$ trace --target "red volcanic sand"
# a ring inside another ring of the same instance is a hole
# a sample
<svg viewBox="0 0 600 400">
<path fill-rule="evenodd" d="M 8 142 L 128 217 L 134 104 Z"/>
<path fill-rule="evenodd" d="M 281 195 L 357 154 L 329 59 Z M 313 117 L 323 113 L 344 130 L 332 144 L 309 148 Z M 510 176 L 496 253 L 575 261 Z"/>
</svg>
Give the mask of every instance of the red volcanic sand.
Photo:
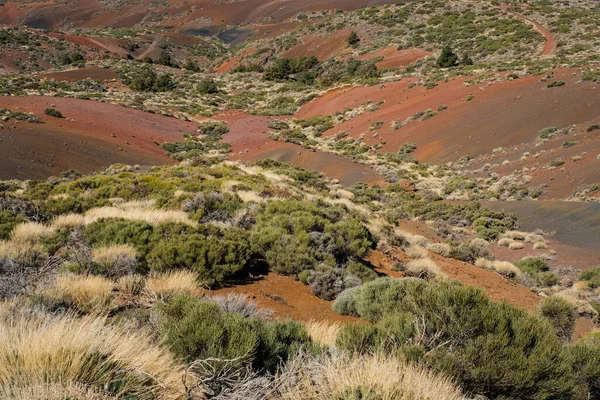
<svg viewBox="0 0 600 400">
<path fill-rule="evenodd" d="M 86 173 L 103 168 L 114 163 L 121 163 L 147 165 L 167 164 L 175 162 L 166 156 L 159 144 L 166 141 L 173 142 L 181 139 L 183 133 L 196 131 L 196 124 L 94 101 L 60 98 L 32 97 L 0 97 L 0 106 L 8 108 L 14 111 L 31 112 L 44 120 L 46 124 L 35 124 L 10 121 L 2 123 L 3 127 L 0 131 L 0 179 L 18 178 L 23 179 L 42 179 L 68 169 L 74 169 L 82 173 Z M 52 106 L 61 111 L 66 118 L 60 119 L 44 115 L 44 109 Z"/>
<path fill-rule="evenodd" d="M 225 295 L 231 293 L 245 294 L 262 308 L 272 309 L 277 317 L 284 318 L 290 318 L 300 321 L 332 321 L 344 323 L 361 321 L 359 319 L 340 315 L 332 310 L 332 302 L 326 301 L 316 297 L 308 286 L 291 278 L 271 272 L 249 283 L 208 292 L 213 295 Z"/>
<path fill-rule="evenodd" d="M 371 60 L 376 58 L 383 57 L 383 60 L 377 62 L 376 65 L 379 69 L 383 69 L 405 67 L 416 61 L 417 61 L 430 55 L 433 53 L 418 48 L 412 49 L 399 50 L 393 47 L 387 47 L 372 53 L 365 54 L 357 57 L 360 60 Z"/>
<path fill-rule="evenodd" d="M 223 141 L 229 143 L 232 147 L 232 152 L 228 157 L 233 160 L 250 161 L 266 158 L 270 158 L 295 164 L 307 169 L 323 173 L 329 177 L 338 179 L 343 185 L 351 185 L 358 182 L 363 182 L 375 184 L 384 184 L 383 179 L 373 170 L 367 166 L 355 163 L 346 158 L 323 152 L 307 150 L 300 146 L 282 141 L 270 140 L 264 132 L 268 131 L 268 124 L 273 119 L 261 116 L 254 116 L 239 112 L 234 112 L 217 117 L 219 119 L 227 122 L 230 130 L 224 137 Z"/>
<path fill-rule="evenodd" d="M 117 76 L 111 69 L 98 67 L 89 67 L 85 68 L 82 68 L 70 70 L 47 73 L 38 75 L 38 78 L 43 79 L 53 79 L 59 81 L 74 81 L 90 79 L 101 81 L 116 79 Z"/>
<path fill-rule="evenodd" d="M 564 80 L 567 85 L 557 88 L 547 88 L 547 82 L 540 82 L 540 76 L 528 76 L 515 80 L 464 86 L 467 77 L 457 78 L 429 90 L 421 86 L 407 88 L 414 78 L 368 87 L 359 87 L 336 89 L 305 105 L 297 114 L 300 119 L 320 114 L 326 115 L 349 108 L 355 108 L 368 102 L 375 103 L 383 101 L 378 110 L 362 114 L 327 131 L 324 135 L 333 135 L 344 130 L 355 139 L 365 133 L 365 142 L 369 144 L 385 141 L 384 152 L 394 152 L 405 142 L 414 142 L 419 146 L 415 154 L 418 159 L 435 164 L 456 160 L 466 154 L 473 156 L 489 153 L 496 147 L 514 145 L 534 140 L 539 130 L 549 125 L 562 126 L 588 121 L 600 115 L 600 93 L 595 83 L 587 82 L 580 83 L 580 71 L 571 69 L 555 70 L 555 80 Z M 448 109 L 425 121 L 412 121 L 395 132 L 389 123 L 396 120 L 403 121 L 417 113 L 430 109 L 436 111 L 439 105 L 447 105 Z M 376 137 L 368 130 L 373 122 L 384 122 Z M 471 102 L 464 101 L 469 94 L 476 96 Z"/>
<path fill-rule="evenodd" d="M 241 54 L 237 56 L 232 59 L 225 62 L 221 65 L 213 70 L 215 71 L 213 72 L 220 73 L 225 73 L 229 72 L 234 68 L 236 67 L 238 63 L 246 57 L 252 54 L 257 50 L 254 47 L 247 50 Z"/>
<path fill-rule="evenodd" d="M 324 60 L 352 51 L 348 47 L 346 40 L 352 31 L 348 28 L 348 29 L 339 30 L 332 34 L 325 34 L 311 35 L 303 38 L 301 43 L 293 47 L 289 50 L 283 53 L 284 57 L 294 58 L 309 57 L 314 56 L 320 60 Z"/>
</svg>

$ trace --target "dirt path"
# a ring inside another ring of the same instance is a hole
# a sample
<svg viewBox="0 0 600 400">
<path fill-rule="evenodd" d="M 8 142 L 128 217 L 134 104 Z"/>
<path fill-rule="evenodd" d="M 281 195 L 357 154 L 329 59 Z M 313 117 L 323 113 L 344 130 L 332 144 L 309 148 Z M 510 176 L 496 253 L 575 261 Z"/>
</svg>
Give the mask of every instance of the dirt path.
<svg viewBox="0 0 600 400">
<path fill-rule="evenodd" d="M 552 55 L 555 50 L 555 43 L 554 39 L 548 29 L 536 22 L 512 11 L 509 12 L 508 5 L 504 4 L 500 6 L 500 9 L 509 14 L 513 16 L 534 26 L 537 31 L 545 37 L 546 42 L 540 56 L 545 56 Z"/>
<path fill-rule="evenodd" d="M 153 35 L 154 40 L 153 41 L 151 45 L 143 52 L 136 57 L 136 58 L 140 59 L 144 57 L 149 54 L 156 49 L 160 41 L 161 36 L 159 35 Z"/>
</svg>

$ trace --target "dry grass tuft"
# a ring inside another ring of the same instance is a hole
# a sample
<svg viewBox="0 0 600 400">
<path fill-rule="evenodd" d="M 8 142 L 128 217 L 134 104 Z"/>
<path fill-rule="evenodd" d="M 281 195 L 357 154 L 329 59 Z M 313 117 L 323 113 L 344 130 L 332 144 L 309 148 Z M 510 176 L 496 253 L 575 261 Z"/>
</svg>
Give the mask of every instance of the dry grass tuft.
<svg viewBox="0 0 600 400">
<path fill-rule="evenodd" d="M 353 393 L 369 393 L 370 397 L 380 400 L 394 400 L 398 399 L 409 400 L 456 400 L 463 399 L 460 389 L 450 379 L 434 373 L 424 368 L 403 363 L 392 357 L 386 356 L 371 355 L 359 357 L 339 356 L 330 356 L 320 360 L 300 360 L 306 366 L 298 371 L 296 379 L 289 380 L 281 390 L 281 394 L 278 398 L 288 400 L 346 399 L 351 398 Z"/>
<path fill-rule="evenodd" d="M 67 383 L 48 383 L 41 381 L 22 387 L 13 387 L 9 386 L 5 388 L 0 388 L 0 399 L 23 400 L 63 400 L 67 399 L 86 400 L 109 400 L 114 399 L 114 397 L 98 392 L 87 386 L 71 382 Z"/>
<path fill-rule="evenodd" d="M 341 330 L 342 326 L 336 322 L 326 321 L 316 321 L 312 320 L 304 324 L 306 329 L 309 336 L 313 341 L 321 345 L 328 346 L 335 346 L 337 338 Z"/>
<path fill-rule="evenodd" d="M 498 240 L 498 246 L 501 247 L 508 247 L 514 242 L 512 239 L 508 238 L 502 238 Z"/>
<path fill-rule="evenodd" d="M 83 215 L 79 214 L 67 214 L 65 215 L 61 215 L 55 218 L 52 223 L 52 227 L 56 229 L 65 228 L 70 228 L 85 225 L 85 219 Z"/>
<path fill-rule="evenodd" d="M 404 250 L 404 251 L 407 256 L 412 259 L 419 259 L 427 257 L 428 254 L 426 249 L 422 247 L 413 245 L 412 245 L 408 247 Z"/>
<path fill-rule="evenodd" d="M 55 232 L 55 228 L 34 222 L 27 222 L 17 225 L 13 230 L 11 236 L 13 241 L 24 242 L 34 242 L 42 238 L 52 236 Z"/>
<path fill-rule="evenodd" d="M 139 205 L 136 207 L 129 205 L 122 205 L 118 207 L 102 207 L 89 210 L 85 214 L 85 224 L 90 224 L 102 218 L 121 218 L 129 220 L 137 220 L 144 221 L 155 226 L 162 223 L 180 223 L 192 226 L 197 226 L 196 222 L 191 220 L 185 212 L 180 210 L 161 210 L 143 207 Z"/>
<path fill-rule="evenodd" d="M 407 263 L 404 267 L 404 271 L 403 271 L 406 276 L 416 277 L 427 280 L 438 279 L 444 279 L 448 276 L 442 272 L 438 265 L 432 260 L 427 258 L 422 259 L 414 260 Z"/>
<path fill-rule="evenodd" d="M 54 316 L 26 313 L 0 314 L 0 360 L 0 386 L 5 393 L 18 393 L 37 392 L 41 381 L 48 386 L 77 388 L 84 392 L 102 388 L 105 384 L 119 380 L 124 384 L 113 395 L 119 398 L 159 398 L 172 399 L 181 398 L 181 369 L 166 350 L 153 343 L 149 336 L 144 333 L 120 330 L 107 324 L 104 318 L 89 316 L 78 318 L 68 315 Z M 99 397 L 76 397 L 75 398 L 95 399 Z"/>
<path fill-rule="evenodd" d="M 544 242 L 537 242 L 533 244 L 533 249 L 538 250 L 543 250 L 548 249 L 548 245 Z"/>
<path fill-rule="evenodd" d="M 112 246 L 97 248 L 92 250 L 92 261 L 98 264 L 105 266 L 109 266 L 113 265 L 123 259 L 134 261 L 137 257 L 137 253 L 136 249 L 131 246 L 127 245 L 112 245 Z"/>
<path fill-rule="evenodd" d="M 521 270 L 512 263 L 505 261 L 494 261 L 490 263 L 491 270 L 492 269 L 501 275 L 507 278 L 511 279 L 520 278 L 522 274 Z"/>
<path fill-rule="evenodd" d="M 48 255 L 41 245 L 21 242 L 17 241 L 0 241 L 0 259 L 6 258 L 15 263 L 24 266 L 38 266 L 45 260 Z"/>
<path fill-rule="evenodd" d="M 114 298 L 113 293 L 115 286 L 113 282 L 101 276 L 62 275 L 57 278 L 54 287 L 46 290 L 45 295 L 49 298 L 61 302 L 65 302 L 72 305 L 81 312 L 86 313 L 106 313 L 110 308 Z"/>
<path fill-rule="evenodd" d="M 427 245 L 426 248 L 429 251 L 444 257 L 448 258 L 451 252 L 451 248 L 448 244 L 442 243 L 433 243 Z"/>
<path fill-rule="evenodd" d="M 512 250 L 519 250 L 524 248 L 524 244 L 520 242 L 512 242 L 511 244 L 510 242 L 509 249 Z"/>
<path fill-rule="evenodd" d="M 202 291 L 197 282 L 196 275 L 189 271 L 181 270 L 154 275 L 147 279 L 145 289 L 151 296 L 155 296 L 159 299 L 164 299 L 174 295 L 187 293 L 194 294 L 200 294 Z"/>
</svg>

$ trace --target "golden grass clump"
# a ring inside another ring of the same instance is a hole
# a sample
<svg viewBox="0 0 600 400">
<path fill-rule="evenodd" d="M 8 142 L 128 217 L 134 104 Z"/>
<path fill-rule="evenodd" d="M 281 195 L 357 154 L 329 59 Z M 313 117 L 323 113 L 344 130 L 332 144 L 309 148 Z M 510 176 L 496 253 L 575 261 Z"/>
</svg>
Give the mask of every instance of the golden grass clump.
<svg viewBox="0 0 600 400">
<path fill-rule="evenodd" d="M 426 249 L 422 247 L 414 245 L 409 245 L 411 246 L 407 247 L 404 251 L 407 256 L 412 259 L 419 259 L 427 257 L 428 254 Z"/>
<path fill-rule="evenodd" d="M 512 263 L 505 261 L 494 261 L 490 263 L 490 267 L 499 274 L 507 278 L 511 279 L 520 278 L 522 274 L 521 270 Z"/>
<path fill-rule="evenodd" d="M 129 245 L 114 245 L 110 246 L 97 248 L 92 250 L 92 260 L 96 263 L 102 265 L 109 266 L 114 264 L 124 258 L 131 260 L 135 260 L 137 257 L 137 253 L 136 249 Z"/>
<path fill-rule="evenodd" d="M 76 390 L 83 395 L 74 397 L 78 399 L 99 399 L 103 397 L 84 397 L 85 393 L 99 391 L 108 383 L 118 381 L 122 383 L 113 395 L 119 398 L 157 398 L 174 399 L 181 398 L 181 368 L 166 350 L 152 342 L 149 336 L 142 332 L 124 331 L 106 324 L 105 318 L 89 316 L 78 318 L 68 315 L 53 316 L 27 313 L 0 314 L 0 360 L 0 393 L 34 394 L 39 393 L 41 381 L 53 390 L 60 390 L 61 386 Z"/>
<path fill-rule="evenodd" d="M 416 277 L 428 280 L 437 279 L 445 279 L 447 276 L 439 267 L 433 260 L 426 258 L 421 258 L 423 259 L 414 260 L 407 263 L 404 267 L 404 275 L 409 276 Z"/>
<path fill-rule="evenodd" d="M 152 276 L 147 279 L 145 289 L 148 294 L 152 296 L 156 296 L 159 299 L 163 299 L 170 296 L 187 293 L 194 294 L 200 294 L 202 291 L 197 282 L 196 275 L 190 271 L 182 270 L 176 271 L 163 273 Z"/>
<path fill-rule="evenodd" d="M 141 206 L 137 207 L 122 206 L 118 207 L 103 207 L 91 209 L 85 213 L 85 225 L 90 224 L 102 218 L 121 218 L 129 220 L 137 220 L 144 221 L 155 226 L 162 223 L 180 223 L 192 226 L 197 226 L 196 222 L 190 219 L 188 215 L 184 211 L 178 210 L 162 210 L 147 208 Z"/>
<path fill-rule="evenodd" d="M 444 257 L 448 258 L 451 252 L 451 248 L 448 244 L 444 243 L 433 243 L 427 245 L 426 248 L 429 251 Z"/>
<path fill-rule="evenodd" d="M 53 228 L 57 229 L 64 228 L 70 228 L 85 225 L 85 220 L 84 215 L 71 213 L 71 214 L 60 215 L 55 218 L 52 223 Z"/>
<path fill-rule="evenodd" d="M 333 347 L 336 343 L 336 341 L 342 327 L 341 325 L 335 322 L 325 321 L 318 321 L 312 320 L 304 324 L 306 329 L 309 336 L 313 341 L 321 345 Z"/>
<path fill-rule="evenodd" d="M 44 225 L 40 223 L 34 222 L 26 222 L 18 225 L 14 228 L 12 232 L 11 237 L 13 241 L 24 242 L 35 242 L 41 238 L 51 236 L 55 233 L 55 229 L 53 227 Z"/>
<path fill-rule="evenodd" d="M 86 400 L 111 400 L 115 397 L 98 392 L 87 386 L 71 382 L 65 383 L 55 382 L 47 383 L 40 379 L 39 381 L 23 387 L 16 387 L 8 386 L 4 388 L 0 388 L 0 399 L 23 400 L 63 400 L 67 399 Z"/>
<path fill-rule="evenodd" d="M 40 265 L 48 256 L 47 251 L 39 244 L 26 243 L 12 240 L 14 241 L 0 241 L 0 259 L 6 258 L 15 263 L 26 266 L 33 266 Z"/>
<path fill-rule="evenodd" d="M 509 238 L 500 238 L 498 241 L 498 246 L 501 247 L 509 247 L 515 241 Z"/>
<path fill-rule="evenodd" d="M 514 241 L 516 242 L 509 243 L 511 244 L 508 246 L 510 250 L 519 250 L 524 248 L 524 247 L 523 243 Z"/>
<path fill-rule="evenodd" d="M 463 399 L 462 393 L 456 384 L 446 377 L 434 373 L 424 368 L 407 364 L 388 356 L 369 355 L 360 357 L 342 356 L 332 356 L 313 362 L 308 361 L 310 368 L 301 368 L 296 379 L 292 380 L 281 389 L 281 394 L 278 398 L 288 400 L 310 400 L 345 399 L 350 397 L 360 389 L 363 393 L 373 394 L 373 398 L 381 400 L 456 400 Z"/>
<path fill-rule="evenodd" d="M 48 289 L 45 293 L 50 299 L 59 300 L 71 304 L 80 311 L 84 313 L 89 313 L 96 312 L 100 313 L 108 311 L 114 298 L 113 291 L 115 287 L 113 282 L 101 276 L 65 275 L 57 277 L 54 287 Z"/>
</svg>

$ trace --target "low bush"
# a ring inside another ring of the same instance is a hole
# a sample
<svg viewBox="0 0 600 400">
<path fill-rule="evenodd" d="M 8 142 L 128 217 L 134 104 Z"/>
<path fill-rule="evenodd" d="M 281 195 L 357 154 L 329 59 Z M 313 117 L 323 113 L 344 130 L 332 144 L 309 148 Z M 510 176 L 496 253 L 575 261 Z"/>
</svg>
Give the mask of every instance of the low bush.
<svg viewBox="0 0 600 400">
<path fill-rule="evenodd" d="M 574 332 L 576 315 L 574 307 L 564 299 L 556 296 L 544 298 L 544 300 L 539 304 L 538 311 L 541 316 L 549 320 L 555 330 L 558 337 L 564 341 L 570 341 Z"/>
<path fill-rule="evenodd" d="M 544 272 L 549 270 L 548 264 L 543 260 L 539 258 L 531 257 L 527 257 L 515 263 L 516 266 L 522 271 L 526 273 L 535 273 Z"/>
<path fill-rule="evenodd" d="M 551 325 L 546 321 L 514 306 L 489 300 L 480 289 L 464 287 L 452 282 L 433 284 L 411 278 L 397 280 L 387 278 L 376 280 L 341 294 L 334 305 L 334 309 L 342 309 L 349 315 L 358 315 L 375 324 L 370 326 L 350 325 L 342 330 L 338 339 L 338 346 L 351 351 L 368 352 L 380 350 L 390 353 L 396 352 L 402 357 L 425 364 L 437 370 L 443 371 L 458 380 L 466 391 L 494 398 L 500 397 L 541 399 L 554 398 L 567 398 L 572 394 L 574 380 L 569 363 Z"/>
<path fill-rule="evenodd" d="M 44 114 L 50 116 L 57 118 L 64 118 L 62 113 L 56 109 L 54 108 L 47 108 L 44 110 Z"/>
<path fill-rule="evenodd" d="M 165 303 L 159 304 L 158 309 L 162 319 L 161 329 L 165 342 L 177 356 L 190 362 L 195 360 L 213 357 L 223 359 L 238 359 L 236 363 L 250 365 L 259 370 L 275 371 L 280 361 L 284 361 L 303 347 L 313 349 L 303 324 L 291 321 L 281 322 L 266 322 L 257 318 L 245 318 L 237 314 L 224 312 L 219 305 L 211 301 L 199 299 L 186 295 L 180 295 Z"/>
<path fill-rule="evenodd" d="M 588 281 L 588 285 L 592 288 L 596 288 L 600 287 L 600 266 L 592 268 L 590 268 L 584 271 L 580 274 L 579 279 L 581 281 Z"/>
</svg>

